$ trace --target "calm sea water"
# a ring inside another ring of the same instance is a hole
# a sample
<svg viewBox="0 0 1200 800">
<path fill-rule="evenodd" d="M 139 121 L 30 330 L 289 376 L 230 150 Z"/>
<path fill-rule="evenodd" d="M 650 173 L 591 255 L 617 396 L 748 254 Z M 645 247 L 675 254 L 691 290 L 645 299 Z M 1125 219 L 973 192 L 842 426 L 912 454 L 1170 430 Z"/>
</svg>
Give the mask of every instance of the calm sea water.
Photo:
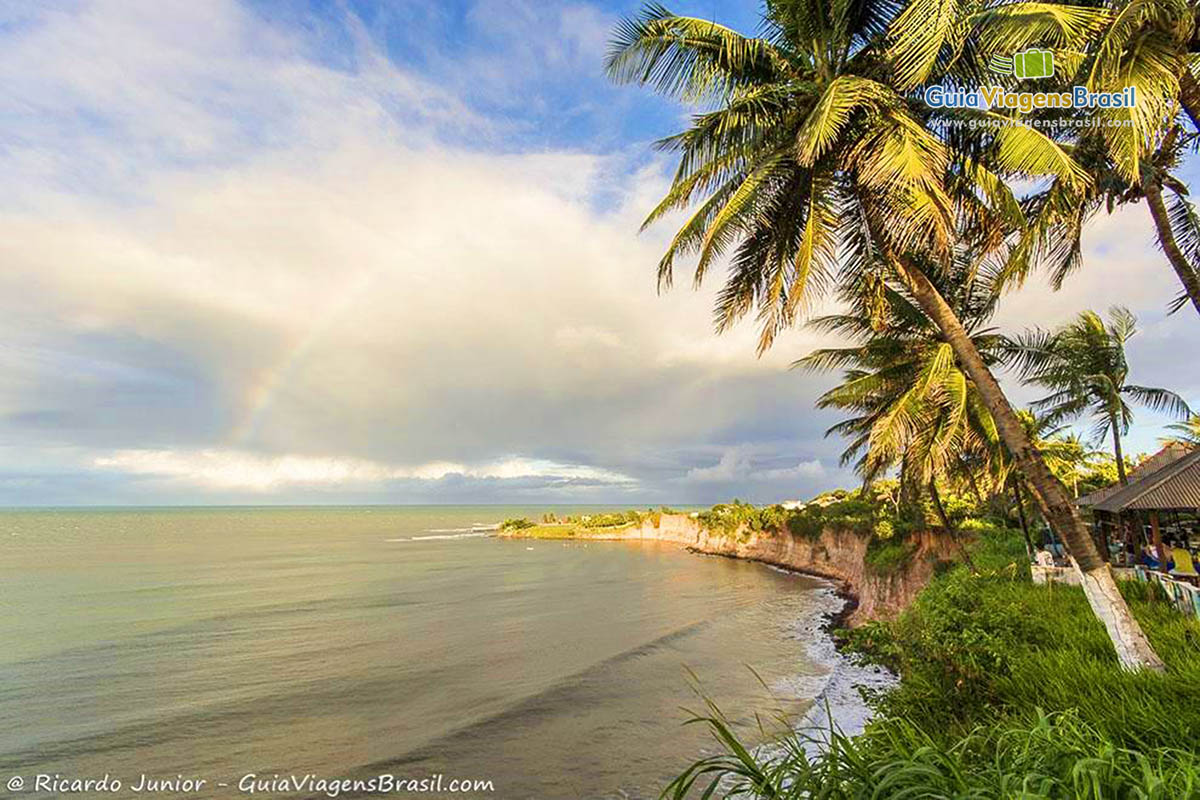
<svg viewBox="0 0 1200 800">
<path fill-rule="evenodd" d="M 195 797 L 237 797 L 242 776 L 367 777 L 381 772 L 408 777 L 480 778 L 494 781 L 495 791 L 458 796 L 525 798 L 653 797 L 684 764 L 713 747 L 701 726 L 683 726 L 688 709 L 702 708 L 689 686 L 693 675 L 715 701 L 749 725 L 752 712 L 800 714 L 826 668 L 808 661 L 806 645 L 830 600 L 820 583 L 749 563 L 694 555 L 663 545 L 504 540 L 463 534 L 472 525 L 546 510 L 504 507 L 343 508 L 5 511 L 0 517 L 0 775 L 58 774 L 64 778 L 117 777 L 127 789 L 149 776 L 203 778 L 209 783 Z M 256 796 L 314 796 L 303 791 Z"/>
</svg>

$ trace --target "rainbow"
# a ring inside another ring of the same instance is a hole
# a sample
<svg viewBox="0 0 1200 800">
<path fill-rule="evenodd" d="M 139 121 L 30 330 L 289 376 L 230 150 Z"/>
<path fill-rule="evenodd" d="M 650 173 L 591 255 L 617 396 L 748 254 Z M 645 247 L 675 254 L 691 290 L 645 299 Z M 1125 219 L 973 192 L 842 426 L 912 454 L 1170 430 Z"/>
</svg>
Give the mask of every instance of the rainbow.
<svg viewBox="0 0 1200 800">
<path fill-rule="evenodd" d="M 312 353 L 316 346 L 340 321 L 353 304 L 375 281 L 383 269 L 364 270 L 351 280 L 331 300 L 304 333 L 296 338 L 286 350 L 285 356 L 264 372 L 248 393 L 244 412 L 231 430 L 227 441 L 232 446 L 244 445 L 257 435 L 263 422 L 292 378 Z"/>
</svg>

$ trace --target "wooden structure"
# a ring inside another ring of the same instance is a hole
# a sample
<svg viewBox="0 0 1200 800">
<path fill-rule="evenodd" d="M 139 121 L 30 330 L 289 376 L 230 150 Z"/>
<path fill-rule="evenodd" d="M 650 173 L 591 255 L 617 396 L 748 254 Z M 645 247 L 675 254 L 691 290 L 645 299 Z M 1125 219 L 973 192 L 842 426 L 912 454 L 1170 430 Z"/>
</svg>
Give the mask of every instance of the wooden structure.
<svg viewBox="0 0 1200 800">
<path fill-rule="evenodd" d="M 1080 507 L 1091 511 L 1095 535 L 1107 551 L 1107 542 L 1123 543 L 1121 552 L 1138 554 L 1144 541 L 1150 543 L 1156 553 L 1161 572 L 1166 573 L 1169 553 L 1165 544 L 1169 542 L 1193 551 L 1200 546 L 1200 449 L 1190 449 L 1182 445 L 1169 445 L 1129 472 L 1127 484 L 1109 487 L 1079 498 L 1076 502 Z"/>
</svg>

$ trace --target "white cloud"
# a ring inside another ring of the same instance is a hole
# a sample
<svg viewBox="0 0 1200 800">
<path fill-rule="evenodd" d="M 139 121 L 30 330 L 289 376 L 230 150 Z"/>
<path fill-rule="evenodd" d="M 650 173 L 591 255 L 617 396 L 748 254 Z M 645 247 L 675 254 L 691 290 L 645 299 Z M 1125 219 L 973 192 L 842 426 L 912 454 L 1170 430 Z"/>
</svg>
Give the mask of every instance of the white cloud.
<svg viewBox="0 0 1200 800">
<path fill-rule="evenodd" d="M 596 347 L 605 348 L 620 348 L 622 344 L 620 337 L 612 331 L 597 326 L 577 326 L 571 325 L 560 328 L 554 332 L 553 341 L 556 346 L 568 350 L 585 350 Z"/>
<path fill-rule="evenodd" d="M 472 24 L 509 23 L 520 54 L 467 53 L 450 82 L 424 78 L 389 61 L 376 33 L 347 16 L 349 52 L 335 64 L 318 52 L 321 35 L 268 23 L 232 0 L 179 3 L 133 1 L 40 7 L 1 31 L 0 158 L 7 185 L 0 209 L 0 436 L 27 455 L 14 462 L 57 475 L 81 463 L 108 476 L 141 475 L 258 491 L 300 486 L 443 480 L 539 480 L 726 492 L 743 485 L 812 484 L 830 480 L 838 442 L 818 443 L 831 417 L 810 410 L 820 380 L 784 368 L 823 337 L 792 331 L 758 361 L 752 322 L 720 338 L 711 333 L 712 280 L 704 292 L 655 293 L 654 270 L 671 230 L 669 221 L 640 237 L 637 225 L 665 188 L 661 163 L 632 167 L 622 155 L 506 141 L 504 153 L 487 150 L 513 123 L 483 115 L 463 100 L 465 85 L 524 103 L 522 76 L 553 66 L 561 83 L 598 58 L 609 21 L 589 5 L 570 6 L 555 18 L 548 41 L 527 41 L 542 7 L 526 2 L 507 15 L 493 3 L 479 3 Z M 1142 219 L 1121 217 L 1098 226 L 1086 269 L 1057 296 L 1035 284 L 1003 304 L 1006 324 L 1048 323 L 1117 294 L 1137 310 L 1161 306 L 1175 293 Z M 1191 320 L 1182 312 L 1170 321 L 1146 317 L 1146 353 L 1177 353 Z M 704 463 L 717 441 L 746 443 Z"/>
<path fill-rule="evenodd" d="M 754 448 L 742 446 L 726 449 L 717 463 L 709 466 L 693 468 L 686 473 L 685 480 L 689 482 L 709 483 L 762 482 L 779 482 L 818 478 L 824 476 L 826 471 L 819 459 L 804 461 L 788 467 L 766 467 L 761 464 L 761 454 L 756 455 Z"/>
<path fill-rule="evenodd" d="M 635 483 L 631 477 L 609 470 L 537 459 L 511 458 L 491 463 L 472 465 L 442 461 L 410 466 L 397 466 L 363 459 L 290 455 L 270 457 L 248 452 L 225 450 L 180 451 L 174 450 L 124 450 L 94 459 L 95 467 L 135 475 L 177 479 L 201 489 L 240 489 L 261 492 L 294 485 L 348 487 L 358 484 L 402 480 L 437 481 L 450 476 L 480 479 L 514 480 L 533 477 L 552 483 L 610 484 L 617 485 Z"/>
</svg>

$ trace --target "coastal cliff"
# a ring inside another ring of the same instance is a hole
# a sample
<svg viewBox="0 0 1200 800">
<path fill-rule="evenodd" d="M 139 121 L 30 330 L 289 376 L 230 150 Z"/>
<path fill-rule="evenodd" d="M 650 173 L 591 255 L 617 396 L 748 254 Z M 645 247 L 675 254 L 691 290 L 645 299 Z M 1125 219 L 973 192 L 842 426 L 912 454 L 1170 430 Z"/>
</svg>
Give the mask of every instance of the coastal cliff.
<svg viewBox="0 0 1200 800">
<path fill-rule="evenodd" d="M 594 540 L 652 541 L 678 544 L 698 553 L 752 560 L 787 569 L 831 579 L 839 583 L 842 593 L 852 598 L 845 621 L 851 627 L 873 619 L 892 618 L 910 603 L 931 578 L 938 563 L 955 560 L 955 545 L 945 534 L 931 531 L 914 533 L 905 539 L 905 559 L 882 570 L 874 569 L 868 556 L 871 537 L 842 527 L 830 526 L 811 536 L 773 530 L 753 531 L 743 526 L 731 533 L 711 530 L 688 514 L 665 514 L 648 516 L 638 524 L 614 530 L 599 530 L 570 538 Z M 501 535 L 522 536 L 520 530 Z"/>
</svg>

